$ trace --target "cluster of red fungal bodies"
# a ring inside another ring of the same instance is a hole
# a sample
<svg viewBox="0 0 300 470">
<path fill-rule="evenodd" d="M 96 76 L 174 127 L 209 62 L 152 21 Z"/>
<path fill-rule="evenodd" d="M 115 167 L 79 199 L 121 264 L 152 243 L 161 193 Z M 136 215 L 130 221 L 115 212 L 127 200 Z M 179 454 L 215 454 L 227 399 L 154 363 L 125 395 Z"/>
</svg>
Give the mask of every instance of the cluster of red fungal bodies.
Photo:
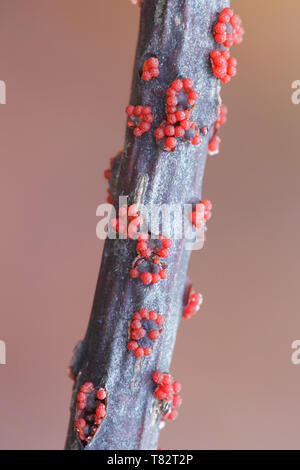
<svg viewBox="0 0 300 470">
<path fill-rule="evenodd" d="M 212 208 L 212 204 L 210 200 L 203 200 L 201 201 L 195 205 L 195 207 L 190 216 L 190 219 L 193 225 L 198 229 L 202 229 L 204 228 L 207 221 L 210 220 L 212 214 L 211 212 Z"/>
<path fill-rule="evenodd" d="M 130 326 L 130 337 L 131 339 L 128 343 L 128 349 L 134 352 L 135 356 L 138 357 L 149 356 L 152 352 L 152 347 L 146 344 L 145 346 L 140 345 L 139 341 L 144 338 L 151 342 L 151 344 L 155 342 L 159 337 L 162 332 L 162 327 L 164 323 L 164 317 L 153 310 L 149 310 L 143 307 L 140 311 L 134 313 L 132 319 Z M 148 327 L 148 332 L 147 329 L 147 325 Z"/>
<path fill-rule="evenodd" d="M 241 25 L 241 20 L 239 16 L 234 14 L 233 10 L 230 8 L 224 8 L 220 14 L 217 22 L 214 27 L 214 37 L 216 42 L 220 45 L 222 49 L 214 49 L 210 54 L 211 62 L 214 75 L 224 83 L 228 83 L 237 73 L 236 66 L 237 68 L 237 63 L 236 59 L 230 56 L 229 50 L 233 45 L 241 43 L 243 38 L 244 30 Z"/>
<path fill-rule="evenodd" d="M 169 249 L 172 245 L 172 240 L 160 234 L 157 239 L 151 239 L 151 234 L 140 232 L 137 236 L 137 256 L 129 273 L 131 278 L 140 278 L 143 283 L 147 285 L 159 283 L 163 279 L 167 279 L 166 263 L 162 262 L 162 259 L 166 259 L 169 255 Z M 152 271 L 142 270 L 146 267 L 151 267 Z"/>
<path fill-rule="evenodd" d="M 134 127 L 134 136 L 139 137 L 150 130 L 152 122 L 154 121 L 154 116 L 153 118 L 152 110 L 150 106 L 143 106 L 139 105 L 135 106 L 130 105 L 126 107 L 126 114 L 128 115 L 128 119 L 127 123 L 128 127 Z"/>
<path fill-rule="evenodd" d="M 192 110 L 199 98 L 197 91 L 193 89 L 193 82 L 191 78 L 175 79 L 167 90 L 166 97 L 166 120 L 162 121 L 158 128 L 155 129 L 154 136 L 159 146 L 166 151 L 175 151 L 177 144 L 177 139 L 181 139 L 194 145 L 199 145 L 201 142 L 200 134 L 206 135 L 208 131 L 206 125 L 199 130 L 196 123 L 190 120 Z M 234 45 L 240 44 L 243 39 L 244 30 L 241 24 L 241 20 L 239 16 L 235 14 L 231 8 L 224 8 L 219 15 L 218 20 L 214 27 L 214 38 L 221 48 L 212 50 L 210 54 L 210 58 L 212 66 L 213 74 L 224 83 L 228 83 L 237 73 L 237 62 L 235 58 L 230 56 L 229 49 Z M 151 107 L 138 105 L 134 106 L 130 105 L 125 109 L 128 116 L 128 127 L 134 127 L 134 133 L 136 137 L 140 137 L 145 133 L 150 131 L 151 125 L 154 120 Z M 148 81 L 159 76 L 159 60 L 155 57 L 151 57 L 144 62 L 142 73 L 142 79 Z M 212 146 L 216 144 L 216 139 L 212 142 Z"/>
<path fill-rule="evenodd" d="M 167 90 L 166 95 L 166 118 L 154 132 L 154 136 L 159 146 L 166 151 L 175 151 L 177 144 L 177 139 L 181 139 L 194 145 L 199 145 L 202 140 L 200 136 L 200 132 L 204 135 L 208 132 L 206 127 L 204 127 L 200 130 L 195 122 L 191 121 L 191 112 L 199 98 L 197 91 L 193 89 L 193 82 L 191 78 L 175 79 Z"/>
<path fill-rule="evenodd" d="M 188 300 L 183 312 L 183 318 L 188 319 L 189 319 L 194 315 L 196 314 L 203 302 L 203 297 L 200 293 L 196 293 L 196 292 L 192 290 L 189 295 Z"/>
<path fill-rule="evenodd" d="M 181 390 L 181 382 L 175 381 L 169 373 L 163 373 L 159 371 L 155 371 L 152 376 L 153 381 L 157 384 L 157 386 L 154 392 L 154 396 L 160 401 L 168 403 L 169 407 L 168 411 L 162 415 L 162 420 L 175 420 L 178 415 L 177 407 L 178 408 L 182 405 L 182 399 L 179 394 Z"/>
<path fill-rule="evenodd" d="M 230 8 L 224 8 L 220 14 L 217 22 L 214 28 L 215 39 L 218 43 L 223 45 L 225 48 L 229 48 L 233 46 L 241 43 L 243 39 L 244 30 L 241 25 L 241 20 L 239 16 L 234 14 L 233 10 Z"/>
<path fill-rule="evenodd" d="M 158 59 L 154 57 L 150 57 L 150 58 L 146 60 L 143 66 L 142 79 L 146 81 L 150 81 L 151 79 L 156 78 L 159 76 L 159 63 Z"/>
<path fill-rule="evenodd" d="M 106 415 L 107 405 L 107 391 L 103 388 L 99 388 L 97 391 L 92 382 L 87 382 L 80 387 L 80 391 L 77 395 L 76 415 L 74 424 L 78 437 L 84 446 L 88 444 L 93 439 L 104 419 Z"/>
<path fill-rule="evenodd" d="M 221 51 L 216 49 L 209 53 L 212 61 L 213 71 L 214 75 L 218 78 L 224 83 L 228 83 L 231 79 L 231 78 L 235 76 L 237 72 L 237 60 L 233 57 L 230 56 L 230 52 L 225 49 Z"/>
<path fill-rule="evenodd" d="M 207 127 L 203 126 L 200 130 L 197 124 L 191 120 L 191 111 L 195 105 L 199 98 L 197 91 L 193 89 L 193 82 L 191 78 L 175 79 L 166 91 L 166 120 L 162 121 L 158 128 L 154 129 L 154 137 L 158 145 L 165 151 L 175 151 L 177 144 L 177 139 L 181 139 L 194 145 L 199 145 L 202 140 L 199 134 L 206 135 L 208 131 Z M 151 107 L 138 105 L 136 106 L 130 105 L 126 107 L 126 113 L 128 117 L 127 122 L 128 127 L 133 127 L 135 136 L 138 137 L 151 130 L 151 125 L 154 120 Z M 158 67 L 159 63 L 157 58 L 151 57 L 144 63 L 142 77 L 146 82 L 159 75 L 159 71 Z"/>
</svg>

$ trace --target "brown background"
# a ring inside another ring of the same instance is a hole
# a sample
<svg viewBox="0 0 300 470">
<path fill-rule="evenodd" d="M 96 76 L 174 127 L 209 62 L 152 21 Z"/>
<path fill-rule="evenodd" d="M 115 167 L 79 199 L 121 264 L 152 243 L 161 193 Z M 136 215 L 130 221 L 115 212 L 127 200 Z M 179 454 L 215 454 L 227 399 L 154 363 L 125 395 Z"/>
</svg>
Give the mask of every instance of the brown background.
<svg viewBox="0 0 300 470">
<path fill-rule="evenodd" d="M 0 338 L 7 343 L 7 365 L 0 365 L 0 447 L 6 449 L 45 449 L 62 448 L 66 432 L 71 385 L 66 373 L 73 346 L 84 334 L 88 319 L 103 245 L 95 236 L 96 208 L 106 197 L 106 184 L 102 175 L 110 157 L 122 148 L 125 128 L 124 108 L 128 103 L 132 66 L 138 26 L 138 9 L 125 0 L 0 0 L 0 78 L 7 84 L 7 104 L 0 106 L 1 166 L 0 179 L 1 229 L 1 311 Z M 300 448 L 299 429 L 300 407 L 300 367 L 291 365 L 291 341 L 300 338 L 299 291 L 299 182 L 298 133 L 300 107 L 291 104 L 291 81 L 300 79 L 298 22 L 300 11 L 299 1 L 259 0 L 234 0 L 233 6 L 243 19 L 247 34 L 243 45 L 232 51 L 239 61 L 238 77 L 222 89 L 223 98 L 229 109 L 229 120 L 222 132 L 222 153 L 208 160 L 203 196 L 213 201 L 214 209 L 204 250 L 193 254 L 190 271 L 195 287 L 203 293 L 205 302 L 197 317 L 181 325 L 172 368 L 174 375 L 183 382 L 183 406 L 178 420 L 161 432 L 160 447 L 167 449 Z"/>
</svg>

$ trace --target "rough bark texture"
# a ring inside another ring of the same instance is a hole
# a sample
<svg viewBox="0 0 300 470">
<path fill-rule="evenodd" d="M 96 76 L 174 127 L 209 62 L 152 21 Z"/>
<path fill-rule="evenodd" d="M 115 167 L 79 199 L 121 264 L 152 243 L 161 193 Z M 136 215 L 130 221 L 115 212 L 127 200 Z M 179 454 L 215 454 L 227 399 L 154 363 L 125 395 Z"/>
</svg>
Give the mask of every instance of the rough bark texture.
<svg viewBox="0 0 300 470">
<path fill-rule="evenodd" d="M 155 204 L 189 204 L 199 202 L 206 159 L 209 136 L 216 119 L 219 95 L 218 82 L 213 76 L 208 53 L 216 47 L 213 38 L 213 26 L 220 11 L 230 5 L 228 0 L 145 0 L 141 9 L 141 19 L 130 104 L 151 105 L 155 119 L 152 130 L 139 138 L 134 137 L 132 130 L 127 130 L 124 152 L 119 162 L 115 163 L 111 183 L 114 197 L 121 195 L 133 196 L 141 174 L 148 175 L 149 179 L 143 202 L 150 208 Z M 132 240 L 106 240 L 89 326 L 84 340 L 77 349 L 73 364 L 76 377 L 71 407 L 71 416 L 66 449 L 83 449 L 74 431 L 75 399 L 81 384 L 89 380 L 97 386 L 105 386 L 108 392 L 108 403 L 107 416 L 93 440 L 85 449 L 157 449 L 160 417 L 158 404 L 153 394 L 155 388 L 151 377 L 154 370 L 169 371 L 178 326 L 182 316 L 187 269 L 191 251 L 186 249 L 186 239 L 175 240 L 168 261 L 168 278 L 155 285 L 146 286 L 139 280 L 129 278 L 129 270 L 136 253 L 136 242 Z M 153 137 L 153 131 L 165 117 L 165 92 L 175 78 L 191 77 L 200 96 L 191 118 L 200 126 L 209 126 L 209 132 L 199 147 L 182 142 L 173 153 L 160 150 Z M 137 359 L 127 348 L 129 323 L 134 312 L 143 307 L 153 309 L 165 316 L 164 332 L 154 346 L 152 355 L 143 359 Z M 140 74 L 143 62 L 152 55 L 159 59 L 160 77 L 149 82 L 141 81 Z"/>
</svg>

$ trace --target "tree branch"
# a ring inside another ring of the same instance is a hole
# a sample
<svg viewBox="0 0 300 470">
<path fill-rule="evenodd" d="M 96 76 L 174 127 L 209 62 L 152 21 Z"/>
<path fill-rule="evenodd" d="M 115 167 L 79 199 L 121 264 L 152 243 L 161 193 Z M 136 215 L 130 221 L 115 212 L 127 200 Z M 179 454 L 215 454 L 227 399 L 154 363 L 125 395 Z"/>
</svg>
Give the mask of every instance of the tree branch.
<svg viewBox="0 0 300 470">
<path fill-rule="evenodd" d="M 111 191 L 115 204 L 119 195 L 129 195 L 132 203 L 135 198 L 144 203 L 150 211 L 154 204 L 197 204 L 201 199 L 201 189 L 209 141 L 217 117 L 219 101 L 219 82 L 213 75 L 209 55 L 214 48 L 213 27 L 221 10 L 230 3 L 226 0 L 144 0 L 141 9 L 141 16 L 130 103 L 134 105 L 151 106 L 154 119 L 151 131 L 136 138 L 131 128 L 127 128 L 124 152 L 114 163 L 110 179 Z M 105 418 L 94 437 L 84 449 L 156 449 L 161 418 L 160 402 L 153 395 L 155 387 L 152 377 L 154 370 L 169 371 L 179 323 L 182 316 L 190 250 L 186 249 L 187 239 L 174 240 L 168 260 L 168 277 L 157 284 L 145 285 L 138 279 L 132 279 L 129 275 L 131 264 L 136 256 L 136 240 L 106 240 L 89 324 L 85 338 L 76 350 L 73 362 L 73 373 L 75 380 L 71 409 L 71 416 L 66 449 L 83 449 L 74 427 L 76 408 L 76 396 L 84 383 L 91 382 L 98 388 L 103 386 L 107 393 Z M 165 118 L 166 91 L 174 79 L 190 77 L 200 97 L 192 112 L 193 119 L 199 127 L 207 126 L 209 131 L 198 147 L 184 141 L 180 142 L 174 152 L 166 152 L 158 146 L 153 136 L 153 131 Z M 138 359 L 127 347 L 129 326 L 133 313 L 144 307 L 158 312 L 165 317 L 164 329 L 150 356 Z M 160 76 L 148 82 L 141 79 L 142 64 L 151 56 L 159 59 Z"/>
</svg>

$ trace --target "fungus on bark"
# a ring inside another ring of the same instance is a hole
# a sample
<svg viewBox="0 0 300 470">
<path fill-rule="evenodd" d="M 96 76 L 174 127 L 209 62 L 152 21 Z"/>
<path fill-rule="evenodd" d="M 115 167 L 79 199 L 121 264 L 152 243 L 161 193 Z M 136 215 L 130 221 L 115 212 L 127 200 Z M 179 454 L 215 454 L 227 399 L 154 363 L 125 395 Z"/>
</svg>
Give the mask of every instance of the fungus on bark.
<svg viewBox="0 0 300 470">
<path fill-rule="evenodd" d="M 156 449 L 162 420 L 175 418 L 182 399 L 178 395 L 181 386 L 170 377 L 169 371 L 178 328 L 182 316 L 187 318 L 195 313 L 203 298 L 192 289 L 186 274 L 191 253 L 191 242 L 183 235 L 177 239 L 160 231 L 161 237 L 153 245 L 145 230 L 138 240 L 124 237 L 106 240 L 90 320 L 85 337 L 75 350 L 71 370 L 74 382 L 70 422 L 65 449 Z M 226 45 L 240 42 L 242 34 L 240 23 L 229 8 L 229 0 L 134 0 L 141 8 L 140 28 L 133 77 L 124 150 L 111 160 L 111 168 L 104 173 L 109 182 L 109 200 L 119 211 L 118 196 L 128 196 L 130 206 L 146 205 L 149 211 L 156 205 L 188 205 L 202 209 L 208 220 L 211 207 L 209 202 L 202 199 L 201 189 L 209 144 L 219 128 L 221 100 L 220 93 L 221 81 L 226 82 L 234 73 Z M 89 412 L 86 416 L 85 404 L 90 402 L 80 394 L 87 383 L 96 384 L 91 393 Z M 129 217 L 130 222 L 140 216 L 137 211 L 132 216 L 123 209 L 119 215 Z M 187 221 L 197 228 L 199 219 L 196 213 Z M 115 223 L 116 231 L 126 233 L 119 218 Z M 138 344 L 146 335 L 151 344 Z M 87 415 L 93 426 L 86 428 Z M 151 263 L 151 270 L 141 264 L 146 262 Z M 105 394 L 96 395 L 96 391 L 105 390 Z M 101 425 L 93 424 L 94 416 Z M 163 261 L 167 257 L 167 271 Z"/>
</svg>

